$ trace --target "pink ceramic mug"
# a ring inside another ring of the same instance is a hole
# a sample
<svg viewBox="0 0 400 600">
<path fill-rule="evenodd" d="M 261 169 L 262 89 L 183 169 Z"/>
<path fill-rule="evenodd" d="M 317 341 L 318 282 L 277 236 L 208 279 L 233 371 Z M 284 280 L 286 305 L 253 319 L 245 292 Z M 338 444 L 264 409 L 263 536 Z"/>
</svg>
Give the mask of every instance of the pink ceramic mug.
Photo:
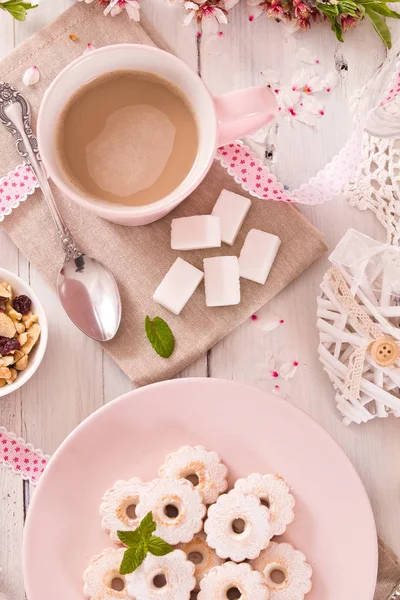
<svg viewBox="0 0 400 600">
<path fill-rule="evenodd" d="M 40 108 L 38 120 L 38 142 L 42 159 L 49 175 L 63 193 L 83 207 L 110 221 L 125 225 L 143 225 L 159 219 L 167 214 L 185 199 L 203 180 L 213 161 L 216 148 L 255 130 L 273 120 L 277 110 L 276 102 L 270 89 L 264 87 L 244 89 L 213 98 L 200 78 L 183 62 L 172 54 L 153 47 L 131 44 L 121 44 L 97 49 L 83 55 L 67 66 L 54 80 L 46 92 Z M 198 126 L 199 144 L 196 160 L 189 174 L 175 190 L 158 201 L 144 206 L 124 206 L 92 198 L 72 183 L 62 166 L 56 150 L 56 128 L 59 117 L 66 103 L 77 90 L 96 77 L 118 70 L 140 70 L 155 73 L 172 82 L 184 92 L 194 110 Z"/>
</svg>

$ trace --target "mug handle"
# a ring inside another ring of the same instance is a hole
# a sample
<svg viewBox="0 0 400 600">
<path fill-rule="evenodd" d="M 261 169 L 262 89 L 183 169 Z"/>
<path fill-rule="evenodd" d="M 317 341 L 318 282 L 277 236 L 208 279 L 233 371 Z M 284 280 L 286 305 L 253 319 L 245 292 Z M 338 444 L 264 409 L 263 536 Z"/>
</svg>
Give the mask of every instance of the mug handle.
<svg viewBox="0 0 400 600">
<path fill-rule="evenodd" d="M 277 103 L 273 91 L 268 87 L 251 87 L 214 97 L 214 101 L 218 122 L 218 147 L 234 141 L 246 135 L 254 132 L 271 122 L 275 117 L 278 111 Z"/>
</svg>

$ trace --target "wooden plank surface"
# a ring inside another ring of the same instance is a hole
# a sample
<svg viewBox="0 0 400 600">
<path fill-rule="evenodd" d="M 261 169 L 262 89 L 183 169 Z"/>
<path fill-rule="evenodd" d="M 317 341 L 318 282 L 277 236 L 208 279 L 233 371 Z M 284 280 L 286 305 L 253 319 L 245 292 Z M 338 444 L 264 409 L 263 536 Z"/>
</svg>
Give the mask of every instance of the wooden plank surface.
<svg viewBox="0 0 400 600">
<path fill-rule="evenodd" d="M 232 89 L 262 83 L 260 71 L 267 68 L 278 69 L 286 81 L 297 67 L 296 50 L 302 46 L 312 49 L 328 68 L 340 68 L 340 86 L 327 103 L 328 117 L 322 120 L 316 132 L 300 124 L 293 127 L 280 122 L 274 141 L 274 167 L 278 176 L 290 186 L 298 185 L 314 174 L 343 146 L 352 128 L 348 102 L 352 93 L 366 82 L 385 57 L 385 51 L 369 25 L 365 24 L 347 35 L 345 44 L 338 44 L 326 27 L 315 27 L 307 34 L 287 35 L 277 23 L 262 18 L 249 25 L 244 5 L 234 9 L 218 55 L 204 36 L 198 45 L 193 28 L 181 26 L 180 5 L 169 6 L 161 0 L 147 0 L 143 5 L 143 12 L 158 29 L 172 49 L 195 70 L 201 64 L 201 74 L 212 92 L 218 94 Z M 273 383 L 258 380 L 257 365 L 262 362 L 265 349 L 272 349 L 282 360 L 299 359 L 300 366 L 294 380 L 282 384 L 289 401 L 304 409 L 332 434 L 348 455 L 363 479 L 372 502 L 380 535 L 400 554 L 399 488 L 400 436 L 400 420 L 390 419 L 372 422 L 365 427 L 345 428 L 338 418 L 334 404 L 334 393 L 318 362 L 316 350 L 318 339 L 315 323 L 316 301 L 319 283 L 328 263 L 326 258 L 321 260 L 265 307 L 261 313 L 274 313 L 285 320 L 284 326 L 264 336 L 256 322 L 247 322 L 179 376 L 211 376 L 238 380 L 271 391 Z M 48 315 L 50 328 L 49 347 L 39 374 L 22 390 L 0 401 L 0 424 L 22 435 L 35 445 L 51 453 L 77 424 L 100 405 L 133 388 L 133 384 L 92 341 L 86 339 L 72 326 L 41 278 L 0 230 L 0 265 L 18 273 L 33 286 L 42 299 Z M 0 568 L 0 590 L 4 590 L 12 600 L 24 600 L 20 553 L 23 522 L 28 496 L 21 480 L 11 472 L 0 467 Z M 349 227 L 355 227 L 380 239 L 384 238 L 383 230 L 372 216 L 349 207 L 344 199 L 339 198 L 331 203 L 302 210 L 325 235 L 331 249 Z M 4 13 L 0 12 L 0 57 L 6 55 L 17 44 L 52 20 L 69 4 L 68 0 L 42 0 L 39 9 L 31 13 L 26 23 L 15 23 Z M 399 25 L 395 23 L 394 39 L 400 38 Z"/>
</svg>

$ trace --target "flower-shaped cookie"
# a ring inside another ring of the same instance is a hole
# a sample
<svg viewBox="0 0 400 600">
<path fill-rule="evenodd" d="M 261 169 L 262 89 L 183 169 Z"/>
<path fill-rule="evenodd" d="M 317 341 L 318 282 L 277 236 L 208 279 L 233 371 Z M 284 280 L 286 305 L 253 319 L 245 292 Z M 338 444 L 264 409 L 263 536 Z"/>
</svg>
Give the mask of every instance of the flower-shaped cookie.
<svg viewBox="0 0 400 600">
<path fill-rule="evenodd" d="M 141 479 L 135 477 L 127 481 L 119 480 L 104 494 L 100 508 L 100 513 L 102 517 L 102 528 L 109 532 L 110 536 L 114 541 L 119 542 L 117 531 L 128 531 L 136 529 L 140 521 L 136 513 L 136 508 L 146 487 L 147 484 L 143 483 Z"/>
<path fill-rule="evenodd" d="M 155 556 L 148 554 L 143 562 L 133 573 L 126 576 L 128 589 L 131 599 L 142 600 L 189 600 L 190 592 L 195 588 L 194 564 L 187 559 L 185 553 L 180 550 L 174 550 L 173 552 L 164 556 Z"/>
<path fill-rule="evenodd" d="M 151 511 L 157 526 L 155 534 L 171 545 L 189 542 L 203 527 L 203 518 L 206 512 L 206 508 L 199 493 L 190 482 L 184 479 L 156 479 L 149 483 L 136 508 L 136 513 L 141 520 Z"/>
<path fill-rule="evenodd" d="M 198 491 L 202 493 L 204 504 L 211 504 L 215 502 L 220 494 L 226 491 L 228 486 L 227 481 L 228 470 L 216 452 L 210 452 L 201 446 L 189 447 L 191 446 L 185 446 L 180 448 L 177 452 L 171 453 L 166 457 L 164 465 L 162 465 L 159 471 L 159 477 L 169 477 L 179 479 L 188 479 Z"/>
<path fill-rule="evenodd" d="M 283 534 L 287 527 L 294 519 L 294 511 L 295 499 L 290 493 L 288 484 L 279 475 L 262 475 L 254 473 L 245 478 L 236 481 L 234 488 L 247 495 L 255 495 L 269 508 L 270 514 L 270 521 L 272 536 Z"/>
<path fill-rule="evenodd" d="M 260 573 L 253 571 L 250 565 L 246 563 L 238 564 L 231 562 L 227 562 L 221 566 L 215 567 L 202 579 L 200 591 L 198 595 L 198 600 L 227 600 L 230 598 L 243 598 L 243 600 L 268 600 L 268 588 L 263 584 L 263 579 Z"/>
<path fill-rule="evenodd" d="M 207 520 L 205 522 L 204 528 L 207 535 L 207 542 L 210 547 L 215 549 L 217 554 L 222 558 L 229 558 L 233 561 L 240 562 L 246 559 L 256 558 L 264 548 L 266 548 L 272 535 L 269 520 L 269 511 L 256 496 L 247 496 L 237 490 L 232 490 L 228 493 L 220 496 L 215 504 L 209 507 Z"/>
<path fill-rule="evenodd" d="M 270 592 L 269 600 L 303 600 L 304 596 L 311 590 L 312 586 L 311 578 L 312 574 L 312 567 L 306 563 L 306 558 L 303 553 L 293 548 L 293 546 L 287 543 L 279 543 L 271 542 L 268 548 L 261 553 L 259 557 L 252 562 L 253 568 L 263 574 L 264 581 Z"/>
<path fill-rule="evenodd" d="M 119 572 L 121 563 L 125 552 L 124 548 L 117 549 L 107 548 L 101 554 L 97 555 L 92 558 L 88 567 L 85 571 L 83 576 L 84 582 L 84 596 L 93 600 L 131 600 L 131 596 L 128 594 L 126 578 Z"/>
<path fill-rule="evenodd" d="M 184 551 L 188 559 L 193 562 L 195 566 L 196 588 L 197 591 L 199 589 L 199 585 L 202 579 L 213 567 L 222 565 L 224 560 L 217 556 L 216 552 L 207 545 L 206 538 L 204 532 L 200 532 L 189 542 L 185 544 L 181 544 L 177 547 Z"/>
</svg>

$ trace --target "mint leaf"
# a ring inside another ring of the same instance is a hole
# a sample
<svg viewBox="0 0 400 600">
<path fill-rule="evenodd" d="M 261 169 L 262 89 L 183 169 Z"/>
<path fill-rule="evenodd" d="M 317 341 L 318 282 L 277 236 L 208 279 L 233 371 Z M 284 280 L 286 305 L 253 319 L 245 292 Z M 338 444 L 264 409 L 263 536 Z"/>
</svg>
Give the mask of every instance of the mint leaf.
<svg viewBox="0 0 400 600">
<path fill-rule="evenodd" d="M 146 316 L 145 323 L 145 328 L 147 336 L 154 349 L 161 357 L 166 358 L 170 357 L 174 349 L 175 341 L 173 334 L 167 323 L 161 317 L 155 317 L 152 321 L 149 316 Z"/>
<path fill-rule="evenodd" d="M 157 526 L 153 519 L 152 512 L 149 512 L 142 520 L 138 527 L 136 531 L 140 534 L 140 536 L 143 541 L 147 541 L 155 531 Z"/>
<path fill-rule="evenodd" d="M 129 574 L 136 570 L 143 562 L 148 552 L 156 556 L 163 556 L 173 551 L 172 547 L 159 537 L 152 535 L 156 529 L 156 524 L 150 511 L 142 520 L 136 530 L 132 531 L 118 531 L 117 534 L 121 542 L 128 546 L 124 554 L 120 567 L 120 574 L 125 575 Z"/>
<path fill-rule="evenodd" d="M 144 543 L 139 543 L 137 546 L 131 547 L 126 550 L 122 561 L 120 567 L 120 575 L 126 575 L 131 573 L 134 571 L 141 565 L 145 558 L 147 553 L 147 550 Z"/>
<path fill-rule="evenodd" d="M 141 538 L 140 534 L 141 533 L 136 530 L 132 531 L 117 531 L 117 534 L 120 541 L 127 546 L 134 546 L 139 543 L 141 542 Z"/>
<path fill-rule="evenodd" d="M 173 548 L 166 542 L 162 539 L 156 536 L 153 536 L 148 540 L 147 545 L 148 551 L 155 556 L 163 556 L 172 552 L 173 552 Z"/>
</svg>

